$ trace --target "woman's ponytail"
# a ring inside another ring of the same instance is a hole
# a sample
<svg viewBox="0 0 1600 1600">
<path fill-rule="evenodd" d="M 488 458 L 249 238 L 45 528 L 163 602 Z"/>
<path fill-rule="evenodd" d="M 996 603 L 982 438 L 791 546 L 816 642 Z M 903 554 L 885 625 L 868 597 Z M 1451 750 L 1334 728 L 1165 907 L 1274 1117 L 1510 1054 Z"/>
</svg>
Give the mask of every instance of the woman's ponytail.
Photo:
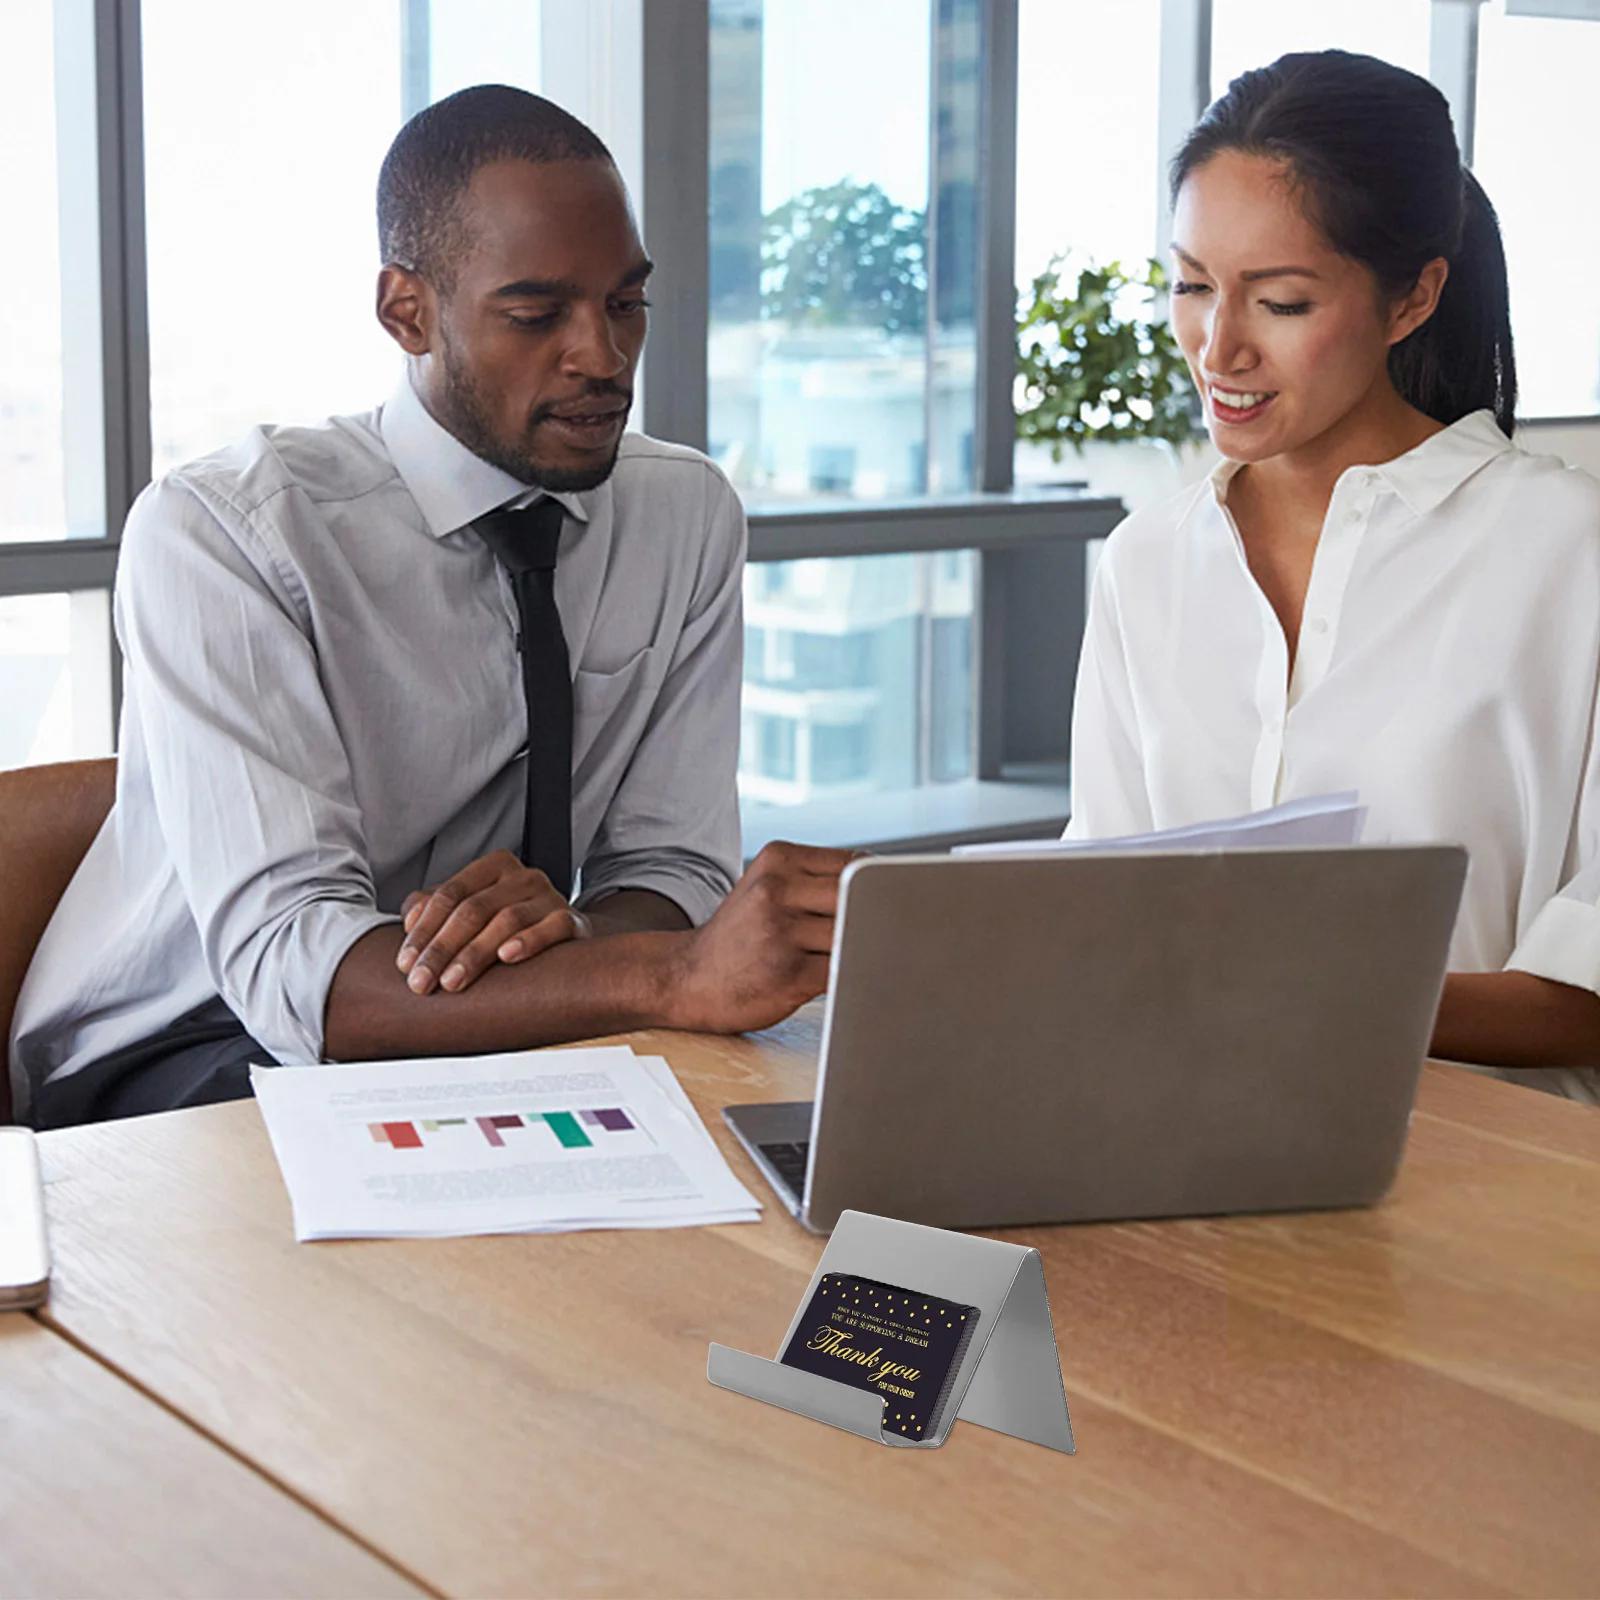
<svg viewBox="0 0 1600 1600">
<path fill-rule="evenodd" d="M 1470 172 L 1462 171 L 1463 211 L 1459 246 L 1448 255 L 1449 274 L 1433 316 L 1390 352 L 1389 368 L 1397 390 L 1411 405 L 1446 423 L 1479 409 L 1491 409 L 1503 433 L 1512 436 L 1517 389 L 1515 358 L 1510 325 L 1508 284 L 1503 246 L 1496 214 L 1482 187 Z"/>
<path fill-rule="evenodd" d="M 1426 264 L 1443 256 L 1450 271 L 1433 316 L 1390 352 L 1390 374 L 1397 390 L 1410 404 L 1446 425 L 1486 408 L 1509 437 L 1513 427 L 1517 384 L 1504 254 L 1495 212 L 1476 179 L 1462 168 L 1446 101 L 1437 88 L 1423 78 L 1375 58 L 1332 50 L 1284 56 L 1268 67 L 1245 73 L 1206 112 L 1175 157 L 1172 168 L 1173 197 L 1188 175 L 1224 149 L 1263 157 L 1286 164 L 1305 197 L 1307 209 L 1337 250 L 1371 269 L 1384 293 L 1398 298 L 1412 290 Z"/>
</svg>

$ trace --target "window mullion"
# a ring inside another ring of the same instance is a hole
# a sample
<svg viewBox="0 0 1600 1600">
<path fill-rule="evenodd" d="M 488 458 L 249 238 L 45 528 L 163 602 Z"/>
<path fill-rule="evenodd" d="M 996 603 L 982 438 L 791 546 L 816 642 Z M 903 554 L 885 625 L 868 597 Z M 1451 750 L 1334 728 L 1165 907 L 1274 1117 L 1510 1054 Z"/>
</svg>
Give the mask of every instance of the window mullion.
<svg viewBox="0 0 1600 1600">
<path fill-rule="evenodd" d="M 1463 164 L 1471 166 L 1474 152 L 1477 62 L 1480 0 L 1432 0 L 1430 27 L 1429 76 L 1449 104 Z"/>
<path fill-rule="evenodd" d="M 644 4 L 641 17 L 641 221 L 646 244 L 656 265 L 655 283 L 669 312 L 653 322 L 643 374 L 643 422 L 647 433 L 706 450 L 708 429 L 710 30 L 710 0 Z"/>
<path fill-rule="evenodd" d="M 976 487 L 988 493 L 1012 488 L 1015 433 L 1013 390 L 1016 367 L 1016 286 L 1015 281 L 1018 0 L 982 0 L 981 94 L 978 193 L 977 372 Z"/>
<path fill-rule="evenodd" d="M 98 83 L 98 172 L 105 435 L 105 533 L 116 541 L 134 499 L 149 481 L 151 472 L 150 377 L 144 185 L 142 68 L 140 36 L 140 0 L 95 0 L 96 76 Z"/>
<path fill-rule="evenodd" d="M 1164 260 L 1171 242 L 1171 212 L 1168 190 L 1170 162 L 1211 99 L 1212 0 L 1162 0 L 1160 28 L 1160 67 L 1158 117 L 1158 168 L 1156 174 L 1156 258 Z"/>
<path fill-rule="evenodd" d="M 93 559 L 72 561 L 96 587 L 110 585 L 118 541 L 128 510 L 150 475 L 149 365 L 143 182 L 143 146 L 139 0 L 55 0 L 55 36 L 61 259 L 64 464 L 68 545 L 99 544 Z M 110 656 L 114 718 L 120 707 L 121 673 L 113 639 Z"/>
</svg>

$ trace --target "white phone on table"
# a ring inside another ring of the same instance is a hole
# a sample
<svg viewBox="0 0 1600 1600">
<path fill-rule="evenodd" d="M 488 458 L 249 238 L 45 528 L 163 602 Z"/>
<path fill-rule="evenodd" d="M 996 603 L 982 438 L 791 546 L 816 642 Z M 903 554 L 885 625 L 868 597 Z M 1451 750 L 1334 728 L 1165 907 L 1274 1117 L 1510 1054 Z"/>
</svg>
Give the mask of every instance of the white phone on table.
<svg viewBox="0 0 1600 1600">
<path fill-rule="evenodd" d="M 41 1175 L 35 1136 L 30 1128 L 0 1125 L 0 1311 L 29 1308 L 41 1304 L 46 1298 L 50 1272 Z"/>
</svg>

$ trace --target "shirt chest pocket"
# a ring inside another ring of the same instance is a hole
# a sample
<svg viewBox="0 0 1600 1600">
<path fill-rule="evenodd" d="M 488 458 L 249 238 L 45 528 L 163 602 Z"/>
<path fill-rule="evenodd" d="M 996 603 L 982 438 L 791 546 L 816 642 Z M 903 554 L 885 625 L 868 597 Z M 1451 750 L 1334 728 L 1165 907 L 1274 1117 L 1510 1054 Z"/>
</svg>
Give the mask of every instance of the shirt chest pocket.
<svg viewBox="0 0 1600 1600">
<path fill-rule="evenodd" d="M 600 672 L 580 669 L 574 673 L 574 713 L 573 742 L 575 775 L 600 767 L 624 769 L 648 723 L 668 662 L 668 651 L 662 646 L 647 646 L 617 669 Z"/>
</svg>

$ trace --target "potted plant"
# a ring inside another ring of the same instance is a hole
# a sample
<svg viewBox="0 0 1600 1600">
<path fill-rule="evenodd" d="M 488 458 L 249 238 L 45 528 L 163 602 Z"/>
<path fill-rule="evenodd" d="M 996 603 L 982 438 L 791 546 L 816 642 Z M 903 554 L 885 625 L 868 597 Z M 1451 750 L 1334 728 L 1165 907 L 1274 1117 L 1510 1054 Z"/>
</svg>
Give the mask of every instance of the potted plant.
<svg viewBox="0 0 1600 1600">
<path fill-rule="evenodd" d="M 1167 288 L 1167 276 L 1158 261 L 1148 260 L 1142 273 L 1129 272 L 1119 261 L 1071 266 L 1069 257 L 1057 256 L 1032 284 L 1018 311 L 1017 438 L 1026 444 L 1049 447 L 1051 461 L 1061 461 L 1066 444 L 1083 460 L 1090 485 L 1136 503 L 1176 488 L 1180 481 L 1178 449 L 1197 436 L 1197 401 L 1185 362 L 1168 325 L 1154 310 Z M 1132 494 L 1125 486 L 1130 469 L 1137 482 Z"/>
</svg>

